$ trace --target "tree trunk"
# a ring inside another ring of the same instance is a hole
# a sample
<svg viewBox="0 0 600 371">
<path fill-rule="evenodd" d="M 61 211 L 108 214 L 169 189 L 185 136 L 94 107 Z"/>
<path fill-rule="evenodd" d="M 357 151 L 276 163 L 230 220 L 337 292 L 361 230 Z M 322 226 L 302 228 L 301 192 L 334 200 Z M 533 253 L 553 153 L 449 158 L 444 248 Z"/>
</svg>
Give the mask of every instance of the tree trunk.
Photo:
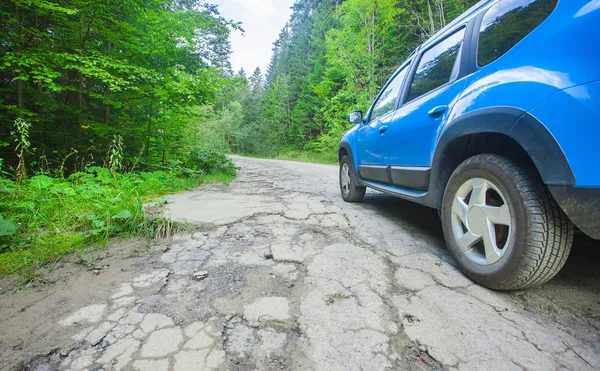
<svg viewBox="0 0 600 371">
<path fill-rule="evenodd" d="M 163 130 L 163 140 L 162 157 L 162 165 L 164 168 L 165 164 L 165 158 L 166 140 L 166 132 L 167 131 Z"/>
<path fill-rule="evenodd" d="M 19 80 L 16 81 L 17 91 L 17 106 L 19 109 L 23 109 L 24 108 L 23 91 L 23 81 Z"/>
<path fill-rule="evenodd" d="M 109 120 L 110 108 L 109 104 L 105 102 L 104 105 L 104 123 L 108 125 L 109 124 Z M 106 44 L 106 50 L 107 56 L 110 56 L 111 50 L 111 46 L 112 48 L 111 42 L 107 41 Z M 108 85 L 107 85 L 104 90 L 104 94 L 106 99 L 108 99 L 110 93 L 110 89 Z"/>
<path fill-rule="evenodd" d="M 371 16 L 369 31 L 369 52 L 370 56 L 369 61 L 369 92 L 370 100 L 374 99 L 376 94 L 375 89 L 375 35 L 375 10 L 376 5 L 373 5 Z"/>
<path fill-rule="evenodd" d="M 42 113 L 42 105 L 43 91 L 42 82 L 37 82 L 39 83 L 35 84 L 36 92 L 35 106 L 34 108 L 36 113 L 39 115 Z M 35 28 L 39 31 L 41 31 L 40 28 L 39 16 L 35 14 L 34 19 L 34 24 Z"/>
<path fill-rule="evenodd" d="M 77 107 L 77 94 L 75 91 L 69 90 L 67 93 L 67 104 L 72 107 Z M 77 84 L 77 76 L 78 72 L 76 70 L 72 69 L 68 71 L 68 82 L 70 86 L 76 86 Z"/>
<path fill-rule="evenodd" d="M 152 115 L 150 113 L 148 116 L 147 130 L 146 141 L 145 156 L 146 162 L 146 166 L 150 165 L 149 164 L 149 151 L 150 145 L 151 125 L 151 119 Z"/>
<path fill-rule="evenodd" d="M 446 26 L 446 21 L 445 16 L 444 5 L 443 1 L 440 1 L 438 0 L 440 16 L 441 21 L 440 28 L 442 28 Z"/>
<path fill-rule="evenodd" d="M 431 6 L 430 1 L 428 0 L 427 3 L 428 9 L 428 13 L 430 24 L 430 33 L 429 37 L 432 37 L 435 33 L 435 27 L 432 9 Z"/>
<path fill-rule="evenodd" d="M 109 123 L 110 107 L 105 101 L 104 106 L 104 123 L 108 125 Z M 106 40 L 105 44 L 106 48 L 106 54 L 109 58 L 110 57 L 112 46 L 111 42 Z M 108 99 L 110 93 L 110 89 L 108 85 L 107 85 L 104 90 L 104 94 L 106 99 Z M 108 1 L 105 1 L 105 4 L 108 5 Z"/>
<path fill-rule="evenodd" d="M 21 22 L 20 18 L 21 16 L 19 6 L 14 2 L 15 18 L 15 33 L 17 34 L 16 47 L 17 50 L 20 49 L 21 39 Z M 19 109 L 24 109 L 23 88 L 23 81 L 19 80 L 16 80 L 17 105 Z"/>
</svg>

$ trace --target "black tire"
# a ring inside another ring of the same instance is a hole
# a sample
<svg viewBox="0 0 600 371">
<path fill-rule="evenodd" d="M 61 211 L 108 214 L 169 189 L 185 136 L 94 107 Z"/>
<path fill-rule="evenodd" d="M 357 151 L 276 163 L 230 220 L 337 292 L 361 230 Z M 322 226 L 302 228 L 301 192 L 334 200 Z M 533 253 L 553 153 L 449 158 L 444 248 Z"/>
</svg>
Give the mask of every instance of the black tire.
<svg viewBox="0 0 600 371">
<path fill-rule="evenodd" d="M 536 172 L 529 170 L 510 160 L 501 156 L 492 154 L 482 154 L 467 159 L 453 173 L 446 188 L 442 204 L 442 222 L 444 234 L 449 250 L 462 272 L 476 282 L 491 289 L 502 290 L 512 290 L 521 289 L 545 283 L 556 275 L 566 262 L 572 245 L 574 227 L 568 218 L 556 203 Z M 460 187 L 471 179 L 481 178 L 494 184 L 501 192 L 510 211 L 511 229 L 503 245 L 506 250 L 499 260 L 489 265 L 478 264 L 468 257 L 459 246 L 451 219 L 453 215 L 452 206 Z"/>
<path fill-rule="evenodd" d="M 347 155 L 344 155 L 340 161 L 339 174 L 339 180 L 340 190 L 342 197 L 344 201 L 353 203 L 358 202 L 362 202 L 364 199 L 366 191 L 366 187 L 357 185 L 353 167 L 352 163 Z M 347 166 L 349 179 L 349 184 L 346 184 L 346 190 L 343 181 L 343 174 L 344 166 Z"/>
</svg>

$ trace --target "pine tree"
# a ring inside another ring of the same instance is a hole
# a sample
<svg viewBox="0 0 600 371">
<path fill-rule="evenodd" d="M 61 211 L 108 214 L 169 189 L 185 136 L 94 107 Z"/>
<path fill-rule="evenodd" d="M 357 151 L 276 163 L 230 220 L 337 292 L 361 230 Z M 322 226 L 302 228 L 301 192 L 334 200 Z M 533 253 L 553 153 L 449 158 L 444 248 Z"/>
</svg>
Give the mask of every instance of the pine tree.
<svg viewBox="0 0 600 371">
<path fill-rule="evenodd" d="M 289 150 L 291 145 L 298 149 L 328 153 L 333 159 L 341 135 L 349 126 L 345 119 L 348 112 L 358 109 L 366 111 L 376 95 L 388 78 L 420 43 L 476 2 L 470 0 L 296 0 L 289 20 L 273 44 L 273 52 L 265 76 L 257 69 L 248 79 L 248 85 L 240 93 L 244 116 L 244 127 L 250 128 L 241 135 L 246 150 L 268 153 L 280 150 Z"/>
</svg>

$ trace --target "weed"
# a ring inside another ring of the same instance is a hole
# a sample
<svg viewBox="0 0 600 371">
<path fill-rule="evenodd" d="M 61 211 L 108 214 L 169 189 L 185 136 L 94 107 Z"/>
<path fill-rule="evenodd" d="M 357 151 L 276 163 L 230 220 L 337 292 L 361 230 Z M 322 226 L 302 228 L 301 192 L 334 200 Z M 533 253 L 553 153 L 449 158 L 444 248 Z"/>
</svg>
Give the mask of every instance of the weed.
<svg viewBox="0 0 600 371">
<path fill-rule="evenodd" d="M 156 197 L 196 187 L 204 182 L 227 181 L 234 176 L 220 172 L 204 175 L 181 177 L 166 171 L 161 171 L 119 174 L 102 167 L 90 167 L 87 172 L 74 173 L 67 178 L 53 178 L 46 175 L 38 175 L 22 180 L 17 198 L 13 197 L 16 181 L 0 178 L 0 276 L 17 272 L 27 281 L 36 280 L 35 271 L 59 261 L 62 256 L 94 243 L 102 244 L 112 237 L 141 235 L 156 239 L 170 237 L 187 226 L 174 223 L 160 214 L 147 215 L 144 204 Z"/>
<path fill-rule="evenodd" d="M 112 142 L 109 148 L 109 152 L 107 158 L 108 163 L 105 166 L 113 172 L 120 172 L 123 167 L 123 156 L 124 158 L 123 149 L 123 138 L 119 135 L 114 135 Z"/>
<path fill-rule="evenodd" d="M 17 118 L 14 123 L 14 130 L 11 135 L 16 145 L 15 150 L 18 160 L 16 172 L 16 180 L 14 190 L 15 198 L 18 192 L 18 187 L 21 181 L 26 175 L 26 169 L 25 156 L 29 151 L 31 144 L 29 138 L 29 131 L 31 127 L 30 123 L 20 118 Z"/>
</svg>

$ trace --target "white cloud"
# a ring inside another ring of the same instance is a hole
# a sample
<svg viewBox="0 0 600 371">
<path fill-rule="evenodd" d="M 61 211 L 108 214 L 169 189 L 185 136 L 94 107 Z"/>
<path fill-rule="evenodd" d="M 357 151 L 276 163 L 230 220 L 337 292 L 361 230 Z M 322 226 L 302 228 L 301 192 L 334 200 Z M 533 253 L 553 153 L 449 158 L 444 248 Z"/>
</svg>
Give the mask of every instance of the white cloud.
<svg viewBox="0 0 600 371">
<path fill-rule="evenodd" d="M 236 31 L 232 36 L 232 51 L 231 61 L 235 72 L 243 67 L 249 75 L 257 66 L 264 72 L 268 65 L 272 52 L 272 45 L 289 18 L 294 0 L 213 0 L 209 1 L 218 5 L 220 13 L 226 18 L 243 22 L 242 27 L 245 31 L 244 35 Z"/>
</svg>

